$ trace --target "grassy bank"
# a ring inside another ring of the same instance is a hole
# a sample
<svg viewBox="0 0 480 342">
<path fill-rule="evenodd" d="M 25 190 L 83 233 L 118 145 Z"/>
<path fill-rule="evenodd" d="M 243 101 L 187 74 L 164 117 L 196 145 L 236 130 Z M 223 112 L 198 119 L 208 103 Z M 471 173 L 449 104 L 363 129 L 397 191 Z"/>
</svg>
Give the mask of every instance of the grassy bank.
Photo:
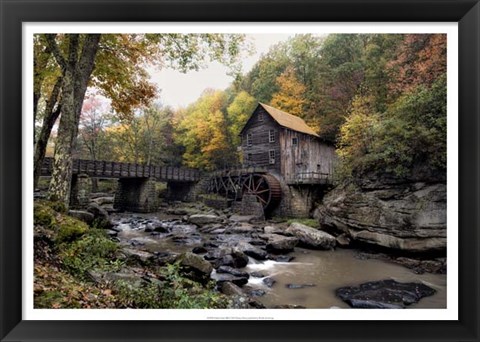
<svg viewBox="0 0 480 342">
<path fill-rule="evenodd" d="M 36 201 L 34 209 L 34 253 L 35 257 L 34 272 L 34 308 L 202 308 L 223 308 L 227 306 L 227 299 L 213 289 L 212 283 L 205 286 L 184 277 L 178 264 L 170 264 L 163 266 L 158 266 L 153 263 L 147 266 L 127 265 L 127 261 L 120 251 L 119 246 L 106 235 L 104 230 L 98 229 L 66 215 L 63 206 L 45 201 Z M 114 276 L 123 272 L 139 275 L 122 279 Z M 144 277 L 148 274 L 147 281 Z"/>
</svg>

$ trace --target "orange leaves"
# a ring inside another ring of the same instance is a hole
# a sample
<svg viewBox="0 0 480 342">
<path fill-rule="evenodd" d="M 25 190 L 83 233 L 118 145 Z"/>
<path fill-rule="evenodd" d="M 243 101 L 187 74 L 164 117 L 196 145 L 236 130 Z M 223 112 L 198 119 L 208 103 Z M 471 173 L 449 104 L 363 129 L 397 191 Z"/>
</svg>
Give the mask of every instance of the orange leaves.
<svg viewBox="0 0 480 342">
<path fill-rule="evenodd" d="M 440 76 L 446 72 L 446 53 L 447 43 L 445 34 L 410 34 L 405 36 L 404 40 L 397 50 L 397 58 L 387 64 L 393 77 L 388 87 L 393 93 L 398 94 L 408 92 L 421 84 L 429 86 Z"/>
<path fill-rule="evenodd" d="M 117 300 L 113 293 L 112 289 L 80 281 L 61 269 L 48 262 L 40 261 L 35 264 L 34 271 L 34 308 L 41 308 L 59 309 L 70 308 L 114 308 Z"/>
<path fill-rule="evenodd" d="M 102 292 L 103 294 L 107 296 L 111 296 L 112 294 L 112 290 L 110 289 L 104 289 Z"/>
</svg>

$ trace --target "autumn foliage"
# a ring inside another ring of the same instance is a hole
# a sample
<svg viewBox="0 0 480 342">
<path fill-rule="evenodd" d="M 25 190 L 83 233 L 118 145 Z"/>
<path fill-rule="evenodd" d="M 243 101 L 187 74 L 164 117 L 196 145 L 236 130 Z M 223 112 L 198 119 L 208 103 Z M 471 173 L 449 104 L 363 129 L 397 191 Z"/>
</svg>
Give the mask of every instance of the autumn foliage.
<svg viewBox="0 0 480 342">
<path fill-rule="evenodd" d="M 445 170 L 446 94 L 446 59 L 447 43 L 445 34 L 331 34 L 327 36 L 297 35 L 274 46 L 245 74 L 237 74 L 231 85 L 225 90 L 208 89 L 193 103 L 184 108 L 174 109 L 162 106 L 158 98 L 159 91 L 149 82 L 147 65 L 172 66 L 182 71 L 197 70 L 205 60 L 218 60 L 233 66 L 243 39 L 234 35 L 184 35 L 176 34 L 154 35 L 112 35 L 102 36 L 90 84 L 109 105 L 99 103 L 89 107 L 90 98 L 86 97 L 75 153 L 83 158 L 106 159 L 149 164 L 183 165 L 206 170 L 212 170 L 236 165 L 241 161 L 239 133 L 258 103 L 263 102 L 302 118 L 325 140 L 337 146 L 345 175 L 354 175 L 381 169 L 404 177 L 417 168 Z M 52 92 L 55 81 L 60 75 L 45 45 L 45 38 L 40 35 L 36 41 L 36 88 L 39 94 Z M 67 47 L 67 37 L 59 35 L 56 41 L 64 51 Z M 45 95 L 38 102 L 39 113 L 45 106 Z"/>
</svg>

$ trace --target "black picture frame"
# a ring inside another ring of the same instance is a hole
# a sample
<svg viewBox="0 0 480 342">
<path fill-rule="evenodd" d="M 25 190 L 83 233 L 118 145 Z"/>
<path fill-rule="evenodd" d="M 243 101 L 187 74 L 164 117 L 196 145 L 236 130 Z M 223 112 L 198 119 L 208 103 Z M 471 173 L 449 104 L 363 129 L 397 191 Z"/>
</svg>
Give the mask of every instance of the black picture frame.
<svg viewBox="0 0 480 342">
<path fill-rule="evenodd" d="M 424 0 L 418 1 L 332 0 L 281 0 L 277 1 L 227 0 L 140 0 L 101 1 L 87 0 L 0 0 L 1 24 L 1 55 L 0 178 L 0 216 L 1 220 L 0 245 L 0 337 L 2 341 L 87 341 L 101 340 L 124 341 L 136 340 L 183 341 L 354 341 L 479 341 L 479 233 L 479 140 L 480 74 L 480 5 L 477 0 Z M 65 22 L 82 21 L 103 22 L 187 21 L 330 22 L 440 22 L 447 21 L 459 23 L 459 273 L 459 321 L 163 321 L 22 321 L 22 247 L 21 243 L 22 205 L 21 117 L 22 105 L 22 22 Z"/>
</svg>

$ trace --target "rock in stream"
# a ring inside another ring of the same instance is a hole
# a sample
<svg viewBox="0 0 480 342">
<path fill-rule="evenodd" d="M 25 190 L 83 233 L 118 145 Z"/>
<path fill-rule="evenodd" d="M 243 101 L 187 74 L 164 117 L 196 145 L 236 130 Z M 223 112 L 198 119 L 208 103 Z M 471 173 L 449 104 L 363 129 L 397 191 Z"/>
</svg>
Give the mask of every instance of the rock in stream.
<svg viewBox="0 0 480 342">
<path fill-rule="evenodd" d="M 421 298 L 433 295 L 436 291 L 425 284 L 419 283 L 400 283 L 393 280 L 383 280 L 364 283 L 357 286 L 343 287 L 336 290 L 336 295 L 353 308 L 384 308 L 399 309 L 418 302 Z"/>
</svg>

